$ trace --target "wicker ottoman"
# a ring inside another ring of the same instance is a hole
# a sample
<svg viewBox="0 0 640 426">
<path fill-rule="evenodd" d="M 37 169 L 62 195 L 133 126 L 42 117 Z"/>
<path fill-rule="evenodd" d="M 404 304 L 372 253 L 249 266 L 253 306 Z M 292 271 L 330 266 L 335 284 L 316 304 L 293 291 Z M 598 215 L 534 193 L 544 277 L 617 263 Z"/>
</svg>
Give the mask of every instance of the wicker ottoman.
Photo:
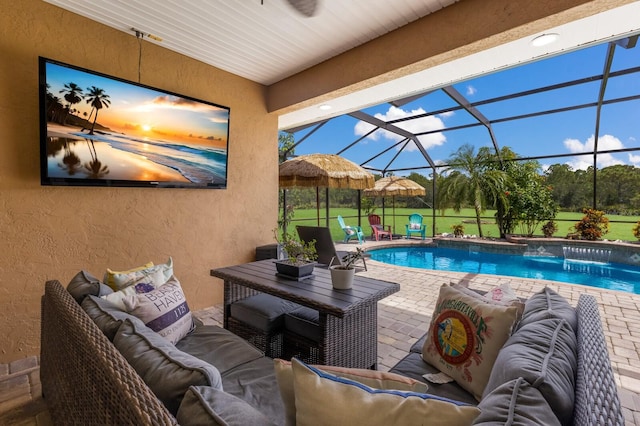
<svg viewBox="0 0 640 426">
<path fill-rule="evenodd" d="M 322 339 L 318 311 L 305 307 L 301 307 L 284 315 L 284 358 L 289 359 L 295 357 L 309 364 L 318 364 L 320 360 L 319 346 Z"/>
<path fill-rule="evenodd" d="M 260 350 L 264 352 L 267 357 L 276 358 L 283 356 L 283 341 L 284 315 L 302 307 L 294 302 L 287 301 L 271 295 L 261 293 L 235 302 L 230 307 L 230 315 L 228 319 L 228 330 L 243 338 Z"/>
</svg>

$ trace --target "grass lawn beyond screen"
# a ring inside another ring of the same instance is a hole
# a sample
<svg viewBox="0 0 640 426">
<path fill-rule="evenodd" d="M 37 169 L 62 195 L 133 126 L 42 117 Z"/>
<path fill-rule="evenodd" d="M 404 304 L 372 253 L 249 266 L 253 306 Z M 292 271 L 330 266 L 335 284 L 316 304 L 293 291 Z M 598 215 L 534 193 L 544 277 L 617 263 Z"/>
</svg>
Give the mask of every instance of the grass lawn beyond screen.
<svg viewBox="0 0 640 426">
<path fill-rule="evenodd" d="M 451 233 L 453 225 L 463 223 L 465 235 L 478 235 L 478 228 L 475 222 L 475 213 L 473 209 L 462 209 L 458 214 L 449 208 L 442 217 L 437 211 L 436 224 L 436 234 Z M 424 216 L 423 223 L 427 224 L 427 236 L 433 236 L 432 228 L 433 218 L 431 209 L 417 209 L 395 208 L 395 228 L 394 224 L 393 209 L 389 207 L 384 210 L 384 224 L 391 225 L 394 234 L 406 235 L 405 226 L 408 222 L 408 216 L 413 213 L 418 213 Z M 632 234 L 632 229 L 639 220 L 640 216 L 605 215 L 610 221 L 609 232 L 602 237 L 608 240 L 638 241 Z M 344 233 L 337 222 L 337 216 L 341 215 L 344 219 L 346 224 L 353 226 L 358 224 L 357 209 L 345 208 L 330 208 L 329 226 L 334 240 L 338 241 L 344 239 Z M 560 212 L 555 219 L 558 229 L 554 236 L 562 238 L 572 231 L 573 225 L 583 217 L 583 213 L 573 212 Z M 296 209 L 292 222 L 290 226 L 301 225 L 317 226 L 317 209 Z M 484 237 L 499 238 L 499 233 L 495 221 L 493 210 L 486 210 L 482 216 L 482 227 Z M 360 223 L 366 237 L 371 236 L 371 229 L 368 223 L 367 216 L 363 214 Z M 320 226 L 326 226 L 325 209 L 320 208 Z M 534 235 L 542 236 L 541 223 Z M 382 209 L 378 208 L 374 213 L 383 216 Z M 520 235 L 521 230 L 517 227 L 513 232 Z"/>
</svg>

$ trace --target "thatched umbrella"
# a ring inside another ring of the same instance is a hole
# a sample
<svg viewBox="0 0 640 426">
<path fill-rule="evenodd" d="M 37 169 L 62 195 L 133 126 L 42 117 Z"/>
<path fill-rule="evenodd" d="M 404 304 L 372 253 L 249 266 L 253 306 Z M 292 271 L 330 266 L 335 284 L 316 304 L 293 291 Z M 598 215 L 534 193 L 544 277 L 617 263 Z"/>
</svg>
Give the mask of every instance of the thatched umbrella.
<svg viewBox="0 0 640 426">
<path fill-rule="evenodd" d="M 383 225 L 384 223 L 384 197 L 391 196 L 393 201 L 393 228 L 395 232 L 395 196 L 424 196 L 426 192 L 425 188 L 408 178 L 396 176 L 387 176 L 376 181 L 374 188 L 364 190 L 364 195 L 369 196 L 383 196 Z"/>
<path fill-rule="evenodd" d="M 310 154 L 296 157 L 283 162 L 279 167 L 279 184 L 281 188 L 304 187 L 316 187 L 316 191 L 318 214 L 318 226 L 320 221 L 319 216 L 319 187 L 327 188 L 326 219 L 328 228 L 329 215 L 328 196 L 328 188 L 364 189 L 373 187 L 375 180 L 372 174 L 353 162 L 337 155 L 331 154 Z"/>
</svg>

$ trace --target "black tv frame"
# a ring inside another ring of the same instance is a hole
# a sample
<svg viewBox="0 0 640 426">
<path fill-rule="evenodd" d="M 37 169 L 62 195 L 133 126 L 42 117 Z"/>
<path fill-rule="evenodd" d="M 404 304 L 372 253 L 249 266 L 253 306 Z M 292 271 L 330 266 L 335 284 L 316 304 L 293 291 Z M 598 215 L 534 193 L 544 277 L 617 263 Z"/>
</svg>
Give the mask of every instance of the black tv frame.
<svg viewBox="0 0 640 426">
<path fill-rule="evenodd" d="M 230 108 L 222 105 L 123 79 L 44 57 L 39 57 L 40 147 L 41 186 L 91 186 L 169 188 L 223 189 L 227 187 L 230 117 Z M 162 115 L 158 113 L 158 134 L 152 126 L 118 122 L 119 128 L 111 128 L 100 124 L 100 118 L 115 112 L 126 118 L 127 105 L 137 98 L 145 100 L 144 106 L 157 107 L 156 111 L 171 111 Z M 69 87 L 64 88 L 75 79 L 85 95 L 93 86 L 110 95 L 98 110 L 87 99 L 96 99 L 95 93 L 72 105 L 64 96 L 69 94 Z M 178 126 L 188 123 L 197 123 L 190 134 L 187 127 L 173 133 L 164 131 L 175 129 L 166 124 L 178 116 L 186 118 Z M 130 134 L 122 130 L 127 126 L 131 126 Z M 97 120 L 93 119 L 96 110 L 98 114 Z M 151 137 L 142 136 L 147 131 Z M 61 118 L 66 112 L 66 119 Z M 95 127 L 89 129 L 93 122 Z"/>
</svg>

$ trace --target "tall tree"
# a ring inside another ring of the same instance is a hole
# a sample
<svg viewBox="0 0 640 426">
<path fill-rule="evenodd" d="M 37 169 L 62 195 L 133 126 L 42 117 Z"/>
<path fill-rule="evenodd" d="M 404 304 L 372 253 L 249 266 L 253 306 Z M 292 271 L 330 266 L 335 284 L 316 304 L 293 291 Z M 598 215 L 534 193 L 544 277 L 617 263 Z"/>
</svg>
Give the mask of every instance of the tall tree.
<svg viewBox="0 0 640 426">
<path fill-rule="evenodd" d="M 278 135 L 278 139 L 279 161 L 281 162 L 285 161 L 289 156 L 293 156 L 295 153 L 295 147 L 294 149 L 295 141 L 294 135 L 293 133 L 281 131 Z"/>
<path fill-rule="evenodd" d="M 474 206 L 479 236 L 483 237 L 481 222 L 481 214 L 486 208 L 489 200 L 496 200 L 504 190 L 508 177 L 504 171 L 490 168 L 488 164 L 494 161 L 495 157 L 491 155 L 488 150 L 482 149 L 476 154 L 475 149 L 471 144 L 464 144 L 449 159 L 449 166 L 447 175 L 440 190 L 444 204 L 451 204 L 456 212 L 459 212 L 464 202 L 469 202 Z"/>
</svg>

